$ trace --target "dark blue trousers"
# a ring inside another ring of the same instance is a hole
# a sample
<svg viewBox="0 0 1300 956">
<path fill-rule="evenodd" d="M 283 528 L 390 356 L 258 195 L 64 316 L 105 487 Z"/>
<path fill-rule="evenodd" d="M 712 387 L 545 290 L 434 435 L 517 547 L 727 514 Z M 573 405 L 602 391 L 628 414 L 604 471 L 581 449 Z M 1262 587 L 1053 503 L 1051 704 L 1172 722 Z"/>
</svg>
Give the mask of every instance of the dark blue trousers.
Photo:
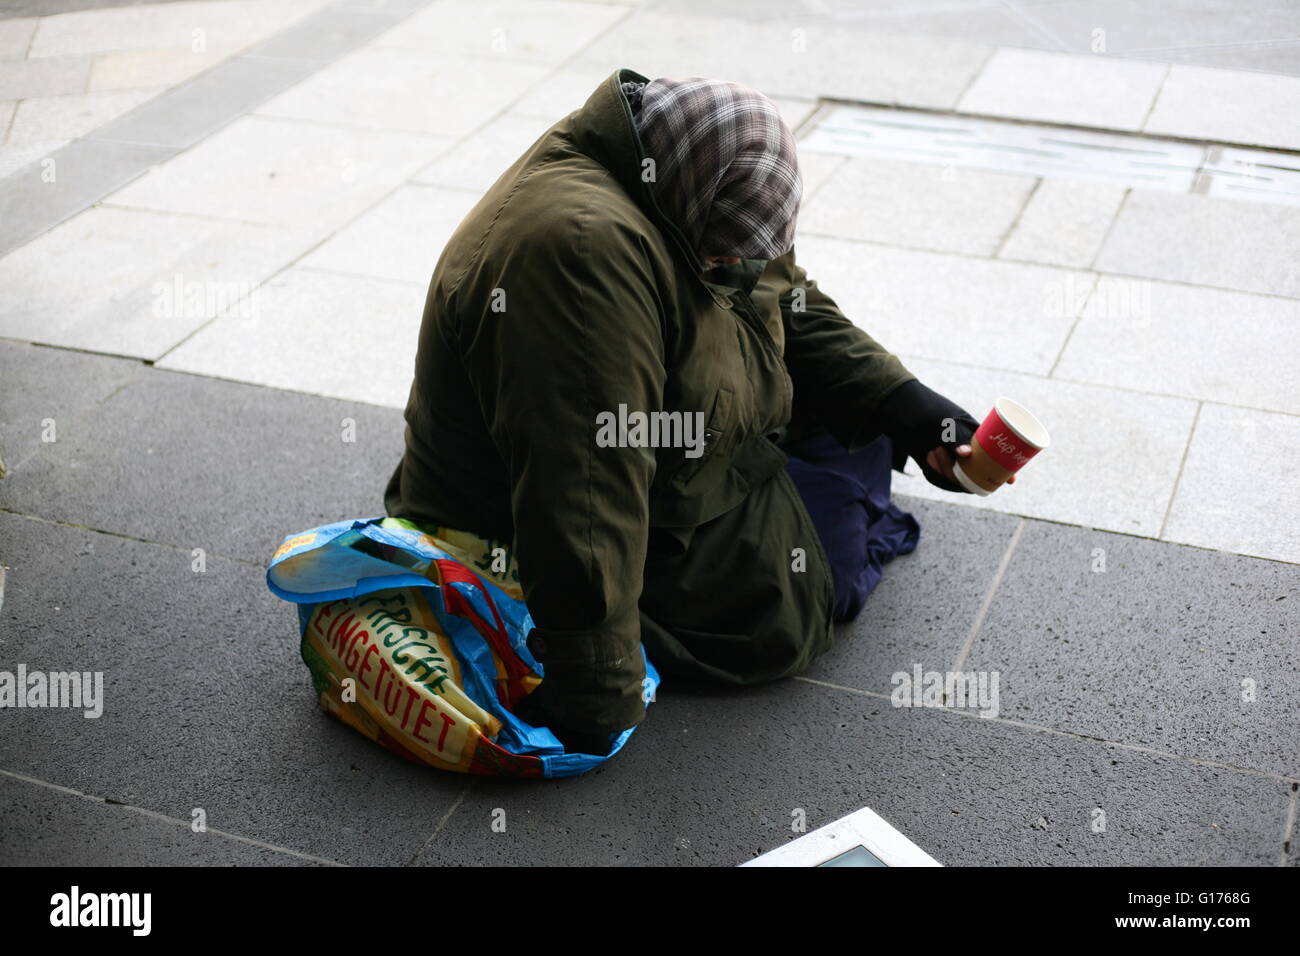
<svg viewBox="0 0 1300 956">
<path fill-rule="evenodd" d="M 850 453 L 827 432 L 819 432 L 781 446 L 790 459 L 786 467 L 812 520 L 831 566 L 834 585 L 834 620 L 847 621 L 855 618 L 882 577 L 884 565 L 898 555 L 912 552 L 919 542 L 920 526 L 913 516 L 891 503 L 890 492 L 893 454 L 890 439 L 883 435 L 862 450 Z"/>
</svg>

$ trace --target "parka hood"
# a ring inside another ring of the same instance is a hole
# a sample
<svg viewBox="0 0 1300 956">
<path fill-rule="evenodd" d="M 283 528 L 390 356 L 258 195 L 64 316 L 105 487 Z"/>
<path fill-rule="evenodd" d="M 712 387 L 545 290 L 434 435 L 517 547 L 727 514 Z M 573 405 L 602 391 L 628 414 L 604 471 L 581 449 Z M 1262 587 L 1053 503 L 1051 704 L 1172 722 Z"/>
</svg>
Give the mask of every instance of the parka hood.
<svg viewBox="0 0 1300 956">
<path fill-rule="evenodd" d="M 658 228 L 675 250 L 683 265 L 705 285 L 714 288 L 752 290 L 767 259 L 742 257 L 741 263 L 707 268 L 696 246 L 679 221 L 662 203 L 653 183 L 648 181 L 646 171 L 657 166 L 638 130 L 633 107 L 624 90 L 624 84 L 645 85 L 652 81 L 634 70 L 623 68 L 614 71 L 592 94 L 572 118 L 572 134 L 577 147 L 609 170 L 623 189 Z"/>
</svg>

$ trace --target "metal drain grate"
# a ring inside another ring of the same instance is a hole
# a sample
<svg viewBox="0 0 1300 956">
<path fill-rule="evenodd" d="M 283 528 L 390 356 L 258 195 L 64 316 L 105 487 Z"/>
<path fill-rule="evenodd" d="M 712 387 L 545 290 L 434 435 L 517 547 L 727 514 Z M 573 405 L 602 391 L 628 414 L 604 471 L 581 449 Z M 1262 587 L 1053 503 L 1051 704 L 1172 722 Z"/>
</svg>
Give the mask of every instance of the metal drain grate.
<svg viewBox="0 0 1300 956">
<path fill-rule="evenodd" d="M 1208 150 L 1209 155 L 1202 172 L 1208 181 L 1207 195 L 1219 197 L 1300 205 L 1300 156 L 1270 151 L 1211 146 Z"/>
<path fill-rule="evenodd" d="M 1202 192 L 1215 197 L 1300 205 L 1300 157 L 1288 153 L 1191 144 L 1154 138 L 845 104 L 832 106 L 800 141 L 801 150 L 992 170 L 1041 177 L 1100 182 L 1175 192 Z"/>
</svg>

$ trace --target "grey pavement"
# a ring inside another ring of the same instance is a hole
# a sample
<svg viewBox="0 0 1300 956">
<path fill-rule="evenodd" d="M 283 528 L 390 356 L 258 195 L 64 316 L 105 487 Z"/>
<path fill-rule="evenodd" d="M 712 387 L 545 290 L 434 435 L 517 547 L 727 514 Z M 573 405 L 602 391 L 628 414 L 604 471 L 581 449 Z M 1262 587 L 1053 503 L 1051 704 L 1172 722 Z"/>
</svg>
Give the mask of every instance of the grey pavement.
<svg viewBox="0 0 1300 956">
<path fill-rule="evenodd" d="M 0 511 L 0 669 L 103 671 L 105 711 L 0 710 L 0 863 L 735 865 L 790 840 L 800 811 L 811 829 L 868 805 L 944 864 L 1295 865 L 1300 771 L 1300 403 L 1300 205 L 1281 191 L 1242 199 L 1209 173 L 1293 168 L 1300 144 L 1300 44 L 1294 8 L 1268 3 L 1169 3 L 1164 14 L 1121 2 L 759 2 L 734 15 L 671 0 L 629 4 L 558 0 L 211 0 L 125 5 L 0 2 Z M 283 536 L 327 522 L 382 513 L 381 491 L 402 448 L 402 416 L 426 280 L 446 237 L 498 172 L 617 65 L 648 73 L 717 73 L 764 88 L 798 130 L 808 191 L 796 249 L 813 277 L 924 380 L 975 410 L 1010 392 L 1048 421 L 1055 442 L 1015 487 L 977 501 L 898 476 L 896 500 L 923 524 L 918 551 L 893 562 L 861 615 L 804 677 L 741 692 L 664 689 L 624 753 L 587 776 L 548 783 L 471 778 L 412 767 L 320 713 L 298 653 L 295 610 L 266 591 L 264 565 Z M 888 107 L 910 123 L 1014 124 L 1197 158 L 1177 189 L 840 150 L 826 133 L 831 98 Z M 894 706 L 896 677 L 916 669 L 997 675 L 998 710 Z"/>
</svg>

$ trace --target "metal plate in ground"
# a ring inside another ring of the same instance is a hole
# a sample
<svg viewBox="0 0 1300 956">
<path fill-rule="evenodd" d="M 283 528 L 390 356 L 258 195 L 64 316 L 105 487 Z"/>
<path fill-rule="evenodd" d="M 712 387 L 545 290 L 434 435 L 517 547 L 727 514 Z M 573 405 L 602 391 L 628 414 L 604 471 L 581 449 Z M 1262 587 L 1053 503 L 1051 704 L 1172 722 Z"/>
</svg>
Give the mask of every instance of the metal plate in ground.
<svg viewBox="0 0 1300 956">
<path fill-rule="evenodd" d="M 800 150 L 981 169 L 1048 178 L 1110 183 L 1135 188 L 1184 193 L 1204 193 L 1212 197 L 1300 205 L 1300 156 L 1290 153 L 1181 142 L 1161 138 L 898 109 L 847 104 L 829 104 L 800 142 Z"/>
</svg>

